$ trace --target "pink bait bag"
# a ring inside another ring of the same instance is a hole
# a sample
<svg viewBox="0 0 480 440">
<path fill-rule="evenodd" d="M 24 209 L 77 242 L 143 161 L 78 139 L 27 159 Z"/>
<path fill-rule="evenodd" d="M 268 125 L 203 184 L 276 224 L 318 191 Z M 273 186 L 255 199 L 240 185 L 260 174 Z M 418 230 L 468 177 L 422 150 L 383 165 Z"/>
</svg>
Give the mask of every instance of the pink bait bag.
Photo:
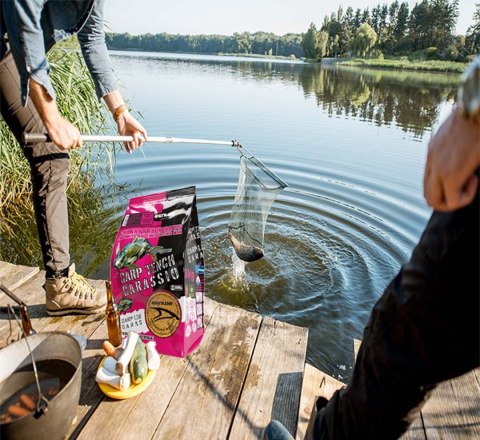
<svg viewBox="0 0 480 440">
<path fill-rule="evenodd" d="M 204 260 L 201 242 L 196 203 L 196 187 L 180 189 L 132 198 L 130 200 L 114 243 L 111 260 L 110 276 L 113 296 L 120 312 L 122 332 L 124 336 L 131 331 L 136 331 L 144 342 L 155 340 L 158 353 L 180 357 L 187 356 L 197 348 L 204 336 Z"/>
</svg>

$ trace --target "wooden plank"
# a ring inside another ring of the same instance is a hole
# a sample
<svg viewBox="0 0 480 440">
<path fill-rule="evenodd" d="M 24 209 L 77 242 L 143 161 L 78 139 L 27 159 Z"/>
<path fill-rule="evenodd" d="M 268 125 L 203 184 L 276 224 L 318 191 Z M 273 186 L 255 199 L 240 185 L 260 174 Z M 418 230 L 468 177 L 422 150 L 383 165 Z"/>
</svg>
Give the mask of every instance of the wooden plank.
<svg viewBox="0 0 480 440">
<path fill-rule="evenodd" d="M 104 355 L 102 347 L 103 342 L 107 337 L 107 326 L 100 324 L 88 338 L 87 345 L 82 354 L 82 381 L 80 399 L 75 418 L 67 434 L 66 438 L 75 438 L 92 415 L 99 404 L 105 397 L 95 382 L 95 375 L 100 362 Z"/>
<path fill-rule="evenodd" d="M 29 313 L 31 317 L 33 327 L 37 332 L 54 331 L 59 331 L 76 333 L 84 336 L 88 338 L 93 332 L 104 320 L 104 314 L 100 313 L 93 315 L 70 315 L 58 317 L 51 317 L 46 314 L 44 303 L 44 294 L 37 290 L 30 299 L 42 297 L 41 304 L 35 304 L 28 307 Z M 4 312 L 0 314 L 0 347 L 4 346 L 8 343 L 9 335 L 9 327 L 8 314 Z M 92 284 L 98 288 L 104 288 L 104 281 L 92 281 L 91 279 Z M 18 339 L 21 335 L 20 330 L 15 328 L 14 339 Z M 37 283 L 40 281 L 32 279 L 31 283 Z"/>
<path fill-rule="evenodd" d="M 7 266 L 2 266 L 0 276 L 0 281 L 8 288 L 12 290 L 19 286 L 41 270 L 37 267 L 32 267 L 16 265 L 11 264 L 7 262 Z"/>
<path fill-rule="evenodd" d="M 263 438 L 265 426 L 273 419 L 279 420 L 295 436 L 296 430 L 301 386 L 305 361 L 308 329 L 294 326 L 265 317 L 262 323 L 251 364 L 232 427 L 229 438 L 233 440 L 250 438 L 255 439 Z"/>
<path fill-rule="evenodd" d="M 341 389 L 345 384 L 322 372 L 306 362 L 304 372 L 301 396 L 299 411 L 297 431 L 296 436 L 296 440 L 304 440 L 307 429 L 317 397 L 324 397 L 329 400 L 337 390 Z"/>
<path fill-rule="evenodd" d="M 202 344 L 194 354 L 190 357 L 188 367 L 169 404 L 153 437 L 157 439 L 188 439 L 195 438 L 204 439 L 227 438 L 228 433 L 244 382 L 260 326 L 261 319 L 260 315 L 251 313 L 238 308 L 222 305 L 217 307 Z"/>
<path fill-rule="evenodd" d="M 464 375 L 449 381 L 440 384 L 434 391 L 422 410 L 422 414 L 427 438 L 449 438 L 476 439 L 480 439 L 480 388 L 478 380 L 479 369 L 478 369 Z"/>
<path fill-rule="evenodd" d="M 0 261 L 0 278 L 2 277 L 15 267 L 15 265 L 11 263 L 4 261 Z"/>
<path fill-rule="evenodd" d="M 151 438 L 161 418 L 186 370 L 188 363 L 188 359 L 177 358 L 169 356 L 162 356 L 160 366 L 151 385 L 141 395 L 125 400 L 115 400 L 105 397 L 100 400 L 94 410 L 90 409 L 81 420 L 75 430 L 75 437 L 82 439 L 96 438 L 101 431 L 103 438 L 129 438 L 133 439 L 144 438 Z M 205 318 L 207 333 L 210 327 L 210 321 L 218 305 L 215 301 L 205 299 Z M 100 361 L 99 357 L 95 362 L 92 378 L 88 383 L 90 388 L 94 387 L 97 392 L 101 394 L 94 378 Z M 91 403 L 91 408 L 95 405 Z"/>
<path fill-rule="evenodd" d="M 423 424 L 423 420 L 421 412 L 419 411 L 416 416 L 413 422 L 410 426 L 407 432 L 404 433 L 400 438 L 403 440 L 422 440 L 427 439 L 424 426 Z"/>
<path fill-rule="evenodd" d="M 362 341 L 357 339 L 354 339 L 354 360 L 356 360 L 361 344 Z"/>
</svg>

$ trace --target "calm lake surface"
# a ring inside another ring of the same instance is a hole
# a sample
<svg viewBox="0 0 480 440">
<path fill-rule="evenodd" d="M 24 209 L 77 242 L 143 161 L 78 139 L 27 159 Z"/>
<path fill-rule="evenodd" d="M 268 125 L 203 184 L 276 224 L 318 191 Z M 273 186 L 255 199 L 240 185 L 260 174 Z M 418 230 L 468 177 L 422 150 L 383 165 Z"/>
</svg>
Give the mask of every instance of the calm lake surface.
<svg viewBox="0 0 480 440">
<path fill-rule="evenodd" d="M 113 204 L 118 226 L 129 197 L 194 185 L 197 189 L 198 207 L 206 264 L 206 295 L 220 302 L 237 306 L 309 329 L 308 362 L 343 381 L 351 375 L 354 338 L 360 338 L 371 308 L 385 287 L 409 256 L 431 213 L 423 199 L 422 178 L 427 146 L 433 130 L 451 108 L 450 99 L 458 80 L 456 75 L 359 70 L 298 63 L 223 57 L 130 52 L 111 52 L 114 67 L 130 104 L 141 113 L 143 123 L 150 135 L 221 140 L 238 140 L 288 184 L 274 203 L 265 230 L 265 258 L 246 265 L 244 276 L 238 279 L 235 274 L 227 228 L 239 176 L 239 154 L 235 148 L 224 146 L 180 144 L 150 144 L 130 155 L 123 152 L 118 155 L 115 176 L 120 183 L 127 184 L 126 193 Z M 93 260 L 72 249 L 77 265 L 93 277 L 108 278 L 111 247 L 106 246 L 104 255 Z M 112 245 L 117 229 L 112 228 L 108 242 Z"/>
<path fill-rule="evenodd" d="M 265 258 L 246 265 L 244 278 L 238 280 L 235 276 L 227 227 L 239 176 L 239 153 L 233 147 L 183 144 L 152 144 L 144 147 L 144 153 L 120 154 L 115 174 L 120 183 L 128 183 L 128 197 L 193 185 L 197 187 L 199 216 L 206 261 L 206 296 L 297 325 L 309 327 L 308 362 L 344 381 L 351 375 L 353 338 L 361 338 L 371 307 L 400 267 L 408 258 L 431 212 L 423 200 L 422 177 L 427 147 L 432 131 L 450 107 L 446 101 L 455 89 L 457 77 L 448 75 L 356 70 L 305 64 L 210 56 L 112 52 L 113 64 L 126 96 L 143 117 L 142 121 L 150 135 L 221 140 L 237 139 L 289 185 L 278 197 L 272 208 L 265 230 Z M 108 261 L 98 267 L 97 276 L 108 276 Z M 118 203 L 118 216 L 123 215 L 125 201 Z"/>
</svg>

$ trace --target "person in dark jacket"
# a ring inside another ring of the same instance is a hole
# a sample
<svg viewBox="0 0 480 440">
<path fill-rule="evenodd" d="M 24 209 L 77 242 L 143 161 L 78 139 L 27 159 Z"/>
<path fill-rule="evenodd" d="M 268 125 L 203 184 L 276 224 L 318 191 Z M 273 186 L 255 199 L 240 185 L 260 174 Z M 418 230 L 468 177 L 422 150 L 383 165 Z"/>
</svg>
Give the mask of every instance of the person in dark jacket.
<svg viewBox="0 0 480 440">
<path fill-rule="evenodd" d="M 55 99 L 55 92 L 49 77 L 49 66 L 45 55 L 55 43 L 76 34 L 87 66 L 92 76 L 98 98 L 103 98 L 117 124 L 119 134 L 133 136 L 134 141 L 125 143 L 127 151 L 140 147 L 148 132 L 129 113 L 118 88 L 105 43 L 103 13 L 105 0 L 1 0 L 0 9 L 0 111 L 3 118 L 19 142 L 30 165 L 33 190 L 33 201 L 46 275 L 46 307 L 48 315 L 81 314 L 96 313 L 103 310 L 106 302 L 106 294 L 97 290 L 75 271 L 75 265 L 70 261 L 66 187 L 69 164 L 69 150 L 83 146 L 81 136 L 78 129 L 60 114 Z M 29 144 L 23 141 L 23 133 L 48 133 L 51 142 Z"/>
<path fill-rule="evenodd" d="M 480 232 L 479 179 L 480 155 L 480 57 L 476 58 L 464 75 L 454 111 L 439 128 L 430 141 L 424 177 L 424 196 L 434 211 L 408 263 L 404 265 L 375 305 L 366 327 L 351 379 L 347 387 L 336 392 L 330 401 L 318 399 L 306 435 L 307 440 L 348 439 L 388 440 L 399 438 L 408 428 L 433 389 L 441 382 L 456 377 L 474 369 L 480 365 L 480 329 L 479 325 L 480 305 Z M 266 427 L 265 438 L 269 440 L 289 440 L 294 439 L 281 423 L 275 420 Z"/>
</svg>

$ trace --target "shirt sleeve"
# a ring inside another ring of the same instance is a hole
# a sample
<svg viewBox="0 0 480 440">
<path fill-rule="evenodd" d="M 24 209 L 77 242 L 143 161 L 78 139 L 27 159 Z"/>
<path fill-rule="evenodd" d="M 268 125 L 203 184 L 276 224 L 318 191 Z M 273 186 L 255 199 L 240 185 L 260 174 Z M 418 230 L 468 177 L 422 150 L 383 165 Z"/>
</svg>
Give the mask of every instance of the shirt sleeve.
<svg viewBox="0 0 480 440">
<path fill-rule="evenodd" d="M 26 106 L 29 90 L 29 82 L 31 78 L 44 87 L 48 94 L 55 100 L 55 92 L 49 76 L 50 67 L 46 58 L 45 51 L 44 37 L 40 22 L 41 13 L 44 4 L 44 0 L 2 0 L 5 26 L 7 31 L 12 54 L 20 75 L 22 105 Z"/>
<path fill-rule="evenodd" d="M 93 79 L 95 86 L 97 95 L 99 99 L 112 91 L 117 89 L 117 83 L 105 42 L 103 10 L 105 1 L 101 0 L 95 2 L 93 9 L 89 18 L 78 34 L 78 38 L 84 59 Z"/>
</svg>

